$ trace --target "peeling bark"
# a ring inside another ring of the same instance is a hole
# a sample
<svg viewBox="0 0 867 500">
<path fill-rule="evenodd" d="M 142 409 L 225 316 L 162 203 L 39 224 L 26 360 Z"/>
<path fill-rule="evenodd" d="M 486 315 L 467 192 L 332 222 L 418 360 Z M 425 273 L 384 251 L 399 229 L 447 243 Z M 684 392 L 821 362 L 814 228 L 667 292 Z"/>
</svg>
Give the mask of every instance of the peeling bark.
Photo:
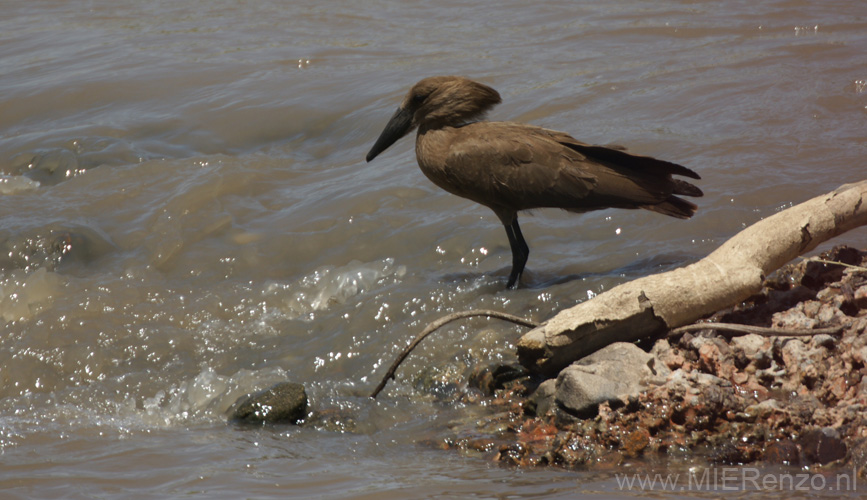
<svg viewBox="0 0 867 500">
<path fill-rule="evenodd" d="M 518 358 L 530 370 L 553 376 L 570 363 L 614 342 L 640 340 L 662 330 L 689 324 L 707 315 L 735 304 L 760 291 L 765 277 L 789 261 L 834 237 L 860 226 L 867 225 L 867 180 L 842 186 L 833 191 L 790 208 L 758 222 L 737 234 L 705 258 L 685 267 L 622 284 L 583 303 L 562 311 L 521 338 L 518 343 Z"/>
</svg>

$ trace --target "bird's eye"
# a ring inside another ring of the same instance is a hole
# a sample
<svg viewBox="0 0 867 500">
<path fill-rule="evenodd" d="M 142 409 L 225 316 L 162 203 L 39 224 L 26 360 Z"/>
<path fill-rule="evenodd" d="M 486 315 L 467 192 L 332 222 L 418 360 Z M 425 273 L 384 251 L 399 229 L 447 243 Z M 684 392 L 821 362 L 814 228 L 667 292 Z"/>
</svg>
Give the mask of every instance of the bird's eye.
<svg viewBox="0 0 867 500">
<path fill-rule="evenodd" d="M 414 94 L 411 99 L 412 104 L 417 105 L 421 104 L 426 98 L 427 96 L 423 94 Z"/>
</svg>

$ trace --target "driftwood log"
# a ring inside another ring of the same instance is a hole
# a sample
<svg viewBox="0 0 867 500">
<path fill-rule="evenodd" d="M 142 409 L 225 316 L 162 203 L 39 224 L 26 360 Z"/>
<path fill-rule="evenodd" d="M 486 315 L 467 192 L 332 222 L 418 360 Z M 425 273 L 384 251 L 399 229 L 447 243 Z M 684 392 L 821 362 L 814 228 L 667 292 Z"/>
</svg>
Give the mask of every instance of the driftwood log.
<svg viewBox="0 0 867 500">
<path fill-rule="evenodd" d="M 760 221 L 737 234 L 704 259 L 682 268 L 622 284 L 587 301 L 561 312 L 520 338 L 517 346 L 519 361 L 530 370 L 552 376 L 573 362 L 611 343 L 636 341 L 661 331 L 689 324 L 707 315 L 737 303 L 760 291 L 765 278 L 786 263 L 832 238 L 860 226 L 867 225 L 867 179 L 856 183 L 844 185 L 831 192 L 792 207 Z"/>
</svg>

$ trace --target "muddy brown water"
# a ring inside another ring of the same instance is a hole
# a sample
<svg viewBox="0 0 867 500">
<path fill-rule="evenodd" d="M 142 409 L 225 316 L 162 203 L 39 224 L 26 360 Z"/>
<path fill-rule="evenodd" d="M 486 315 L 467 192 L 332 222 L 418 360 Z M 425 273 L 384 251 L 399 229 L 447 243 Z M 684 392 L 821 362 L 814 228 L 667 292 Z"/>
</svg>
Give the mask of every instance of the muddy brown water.
<svg viewBox="0 0 867 500">
<path fill-rule="evenodd" d="M 626 495 L 689 495 L 695 491 L 624 491 L 613 472 L 513 469 L 492 464 L 482 456 L 434 449 L 420 442 L 443 437 L 484 410 L 439 402 L 436 381 L 460 381 L 470 365 L 513 359 L 518 328 L 479 319 L 449 328 L 415 351 L 376 403 L 365 398 L 401 347 L 428 322 L 454 309 L 494 308 L 539 320 L 628 279 L 674 268 L 702 257 L 747 224 L 867 174 L 867 4 L 858 1 L 592 2 L 357 2 L 47 0 L 3 3 L 0 24 L 0 343 L 0 490 L 5 498 L 617 498 Z M 524 121 L 569 132 L 587 142 L 624 144 L 635 152 L 677 161 L 699 172 L 705 196 L 695 219 L 679 221 L 648 212 L 604 211 L 581 216 L 546 210 L 521 219 L 531 251 L 523 289 L 504 291 L 511 258 L 504 231 L 489 211 L 436 189 L 418 170 L 407 138 L 368 165 L 362 159 L 408 87 L 422 76 L 464 74 L 496 87 L 505 99 L 489 118 Z M 307 384 L 314 407 L 337 409 L 349 417 L 325 427 L 239 429 L 226 425 L 225 410 L 242 394 L 288 379 Z M 836 240 L 863 248 L 867 237 L 862 229 Z"/>
</svg>

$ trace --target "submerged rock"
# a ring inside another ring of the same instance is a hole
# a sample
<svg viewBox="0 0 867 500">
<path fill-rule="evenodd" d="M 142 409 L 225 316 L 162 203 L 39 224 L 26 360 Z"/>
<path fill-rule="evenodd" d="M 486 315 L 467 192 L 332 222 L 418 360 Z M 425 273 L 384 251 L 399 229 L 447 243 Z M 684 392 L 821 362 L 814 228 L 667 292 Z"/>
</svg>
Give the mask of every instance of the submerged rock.
<svg viewBox="0 0 867 500">
<path fill-rule="evenodd" d="M 0 270 L 22 269 L 30 271 L 42 268 L 52 271 L 56 270 L 61 263 L 70 261 L 85 264 L 96 260 L 117 249 L 108 236 L 99 230 L 83 225 L 66 225 L 52 224 L 42 227 L 7 235 L 0 232 Z"/>
<path fill-rule="evenodd" d="M 790 439 L 785 439 L 768 444 L 761 459 L 770 464 L 778 464 L 796 466 L 800 465 L 800 452 L 798 446 Z"/>
<path fill-rule="evenodd" d="M 522 365 L 496 364 L 492 364 L 474 370 L 469 377 L 469 385 L 481 391 L 487 395 L 492 395 L 497 390 L 506 388 L 509 384 L 525 382 L 530 378 L 529 372 Z"/>
<path fill-rule="evenodd" d="M 291 382 L 283 382 L 266 389 L 241 398 L 232 406 L 230 421 L 237 423 L 256 424 L 297 424 L 305 418 L 307 413 L 308 400 L 304 386 L 300 384 Z"/>
<path fill-rule="evenodd" d="M 826 464 L 830 462 L 844 458 L 847 453 L 847 445 L 839 438 L 839 432 L 834 428 L 828 427 L 826 428 L 809 430 L 802 435 L 799 441 L 806 459 L 810 463 Z"/>
</svg>

